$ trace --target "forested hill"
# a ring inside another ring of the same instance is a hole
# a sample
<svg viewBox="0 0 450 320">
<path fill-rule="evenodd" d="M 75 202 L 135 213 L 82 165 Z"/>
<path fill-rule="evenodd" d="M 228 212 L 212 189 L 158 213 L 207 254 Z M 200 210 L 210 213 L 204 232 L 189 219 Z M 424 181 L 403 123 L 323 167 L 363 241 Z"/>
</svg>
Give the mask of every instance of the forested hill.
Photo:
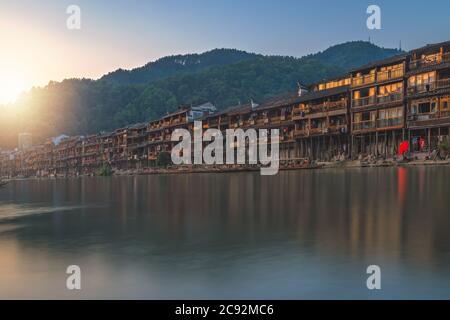
<svg viewBox="0 0 450 320">
<path fill-rule="evenodd" d="M 145 65 L 131 70 L 120 69 L 103 76 L 101 80 L 120 85 L 137 84 L 143 84 L 159 80 L 173 76 L 180 76 L 201 71 L 211 67 L 216 67 L 223 66 L 262 56 L 233 49 L 215 49 L 201 54 L 194 54 L 167 56 Z"/>
<path fill-rule="evenodd" d="M 34 89 L 22 96 L 15 105 L 7 108 L 0 118 L 0 147 L 16 147 L 18 132 L 31 132 L 37 140 L 63 133 L 70 134 L 86 134 L 111 130 L 132 123 L 151 120 L 177 108 L 181 105 L 203 103 L 207 101 L 213 102 L 219 109 L 252 100 L 259 102 L 284 92 L 295 90 L 298 82 L 308 84 L 343 74 L 350 68 L 399 54 L 398 50 L 381 48 L 370 43 L 361 41 L 341 44 L 319 53 L 300 58 L 280 56 L 266 56 L 230 49 L 217 49 L 201 54 L 194 54 L 166 57 L 132 70 L 117 70 L 104 76 L 98 80 L 82 79 L 70 79 L 59 82 L 51 82 L 46 87 Z"/>
</svg>

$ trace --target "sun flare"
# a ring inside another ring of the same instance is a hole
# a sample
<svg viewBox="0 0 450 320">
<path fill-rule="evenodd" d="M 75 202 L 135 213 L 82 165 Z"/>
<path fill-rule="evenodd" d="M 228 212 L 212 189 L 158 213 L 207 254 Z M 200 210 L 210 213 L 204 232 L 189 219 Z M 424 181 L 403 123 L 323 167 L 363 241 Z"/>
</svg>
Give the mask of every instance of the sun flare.
<svg viewBox="0 0 450 320">
<path fill-rule="evenodd" d="M 3 69 L 0 73 L 0 104 L 9 104 L 14 103 L 20 94 L 28 89 L 29 89 L 29 82 L 26 77 L 24 73 L 15 71 L 10 71 L 6 70 L 6 73 Z"/>
</svg>

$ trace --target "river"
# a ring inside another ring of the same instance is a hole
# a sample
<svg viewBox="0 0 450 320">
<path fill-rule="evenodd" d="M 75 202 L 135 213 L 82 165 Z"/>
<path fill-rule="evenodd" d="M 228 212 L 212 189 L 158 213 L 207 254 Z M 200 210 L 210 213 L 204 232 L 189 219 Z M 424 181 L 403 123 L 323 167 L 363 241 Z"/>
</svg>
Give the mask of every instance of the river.
<svg viewBox="0 0 450 320">
<path fill-rule="evenodd" d="M 81 299 L 107 298 L 146 299 L 362 299 L 450 298 L 450 167 L 418 167 L 414 168 L 376 168 L 285 171 L 275 176 L 260 176 L 259 172 L 239 173 L 76 178 L 72 179 L 15 181 L 0 190 L 0 298 Z M 81 290 L 67 290 L 66 284 L 68 265 L 78 265 L 81 270 Z M 381 268 L 381 290 L 368 290 L 366 268 L 375 264 Z"/>
</svg>

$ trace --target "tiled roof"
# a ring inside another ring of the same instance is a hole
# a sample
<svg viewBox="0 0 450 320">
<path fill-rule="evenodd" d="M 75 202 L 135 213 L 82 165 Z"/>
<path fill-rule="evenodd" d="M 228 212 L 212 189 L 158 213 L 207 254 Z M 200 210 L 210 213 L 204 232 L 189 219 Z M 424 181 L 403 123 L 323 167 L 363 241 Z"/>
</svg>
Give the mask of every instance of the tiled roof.
<svg viewBox="0 0 450 320">
<path fill-rule="evenodd" d="M 450 45 L 450 41 L 444 41 L 446 42 L 442 42 L 433 44 L 428 44 L 420 48 L 414 49 L 409 52 L 412 53 L 417 51 L 421 51 L 429 49 L 440 48 L 438 47 Z"/>
<path fill-rule="evenodd" d="M 292 104 L 297 102 L 298 98 L 299 98 L 297 93 L 295 92 L 291 92 L 289 93 L 277 96 L 268 100 L 267 100 L 257 107 L 255 110 L 265 110 L 284 106 Z"/>
<path fill-rule="evenodd" d="M 297 103 L 309 101 L 317 99 L 325 98 L 326 97 L 335 95 L 345 93 L 349 90 L 350 86 L 340 86 L 342 87 L 338 87 L 319 91 L 314 91 L 308 92 L 301 96 L 296 99 Z"/>
<path fill-rule="evenodd" d="M 408 57 L 408 53 L 404 53 L 394 56 L 381 60 L 375 61 L 359 67 L 351 69 L 350 72 L 353 72 L 361 70 L 370 69 L 378 66 L 387 65 L 395 63 L 404 61 Z"/>
</svg>

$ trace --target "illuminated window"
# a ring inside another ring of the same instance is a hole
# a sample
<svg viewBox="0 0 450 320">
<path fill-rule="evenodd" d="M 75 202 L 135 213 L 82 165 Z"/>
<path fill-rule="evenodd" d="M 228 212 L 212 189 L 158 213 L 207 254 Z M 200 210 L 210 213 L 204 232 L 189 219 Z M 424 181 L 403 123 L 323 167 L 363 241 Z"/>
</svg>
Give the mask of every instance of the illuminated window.
<svg viewBox="0 0 450 320">
<path fill-rule="evenodd" d="M 450 109 L 450 97 L 444 97 L 442 98 L 441 98 L 440 102 L 441 110 L 446 110 Z"/>
</svg>

